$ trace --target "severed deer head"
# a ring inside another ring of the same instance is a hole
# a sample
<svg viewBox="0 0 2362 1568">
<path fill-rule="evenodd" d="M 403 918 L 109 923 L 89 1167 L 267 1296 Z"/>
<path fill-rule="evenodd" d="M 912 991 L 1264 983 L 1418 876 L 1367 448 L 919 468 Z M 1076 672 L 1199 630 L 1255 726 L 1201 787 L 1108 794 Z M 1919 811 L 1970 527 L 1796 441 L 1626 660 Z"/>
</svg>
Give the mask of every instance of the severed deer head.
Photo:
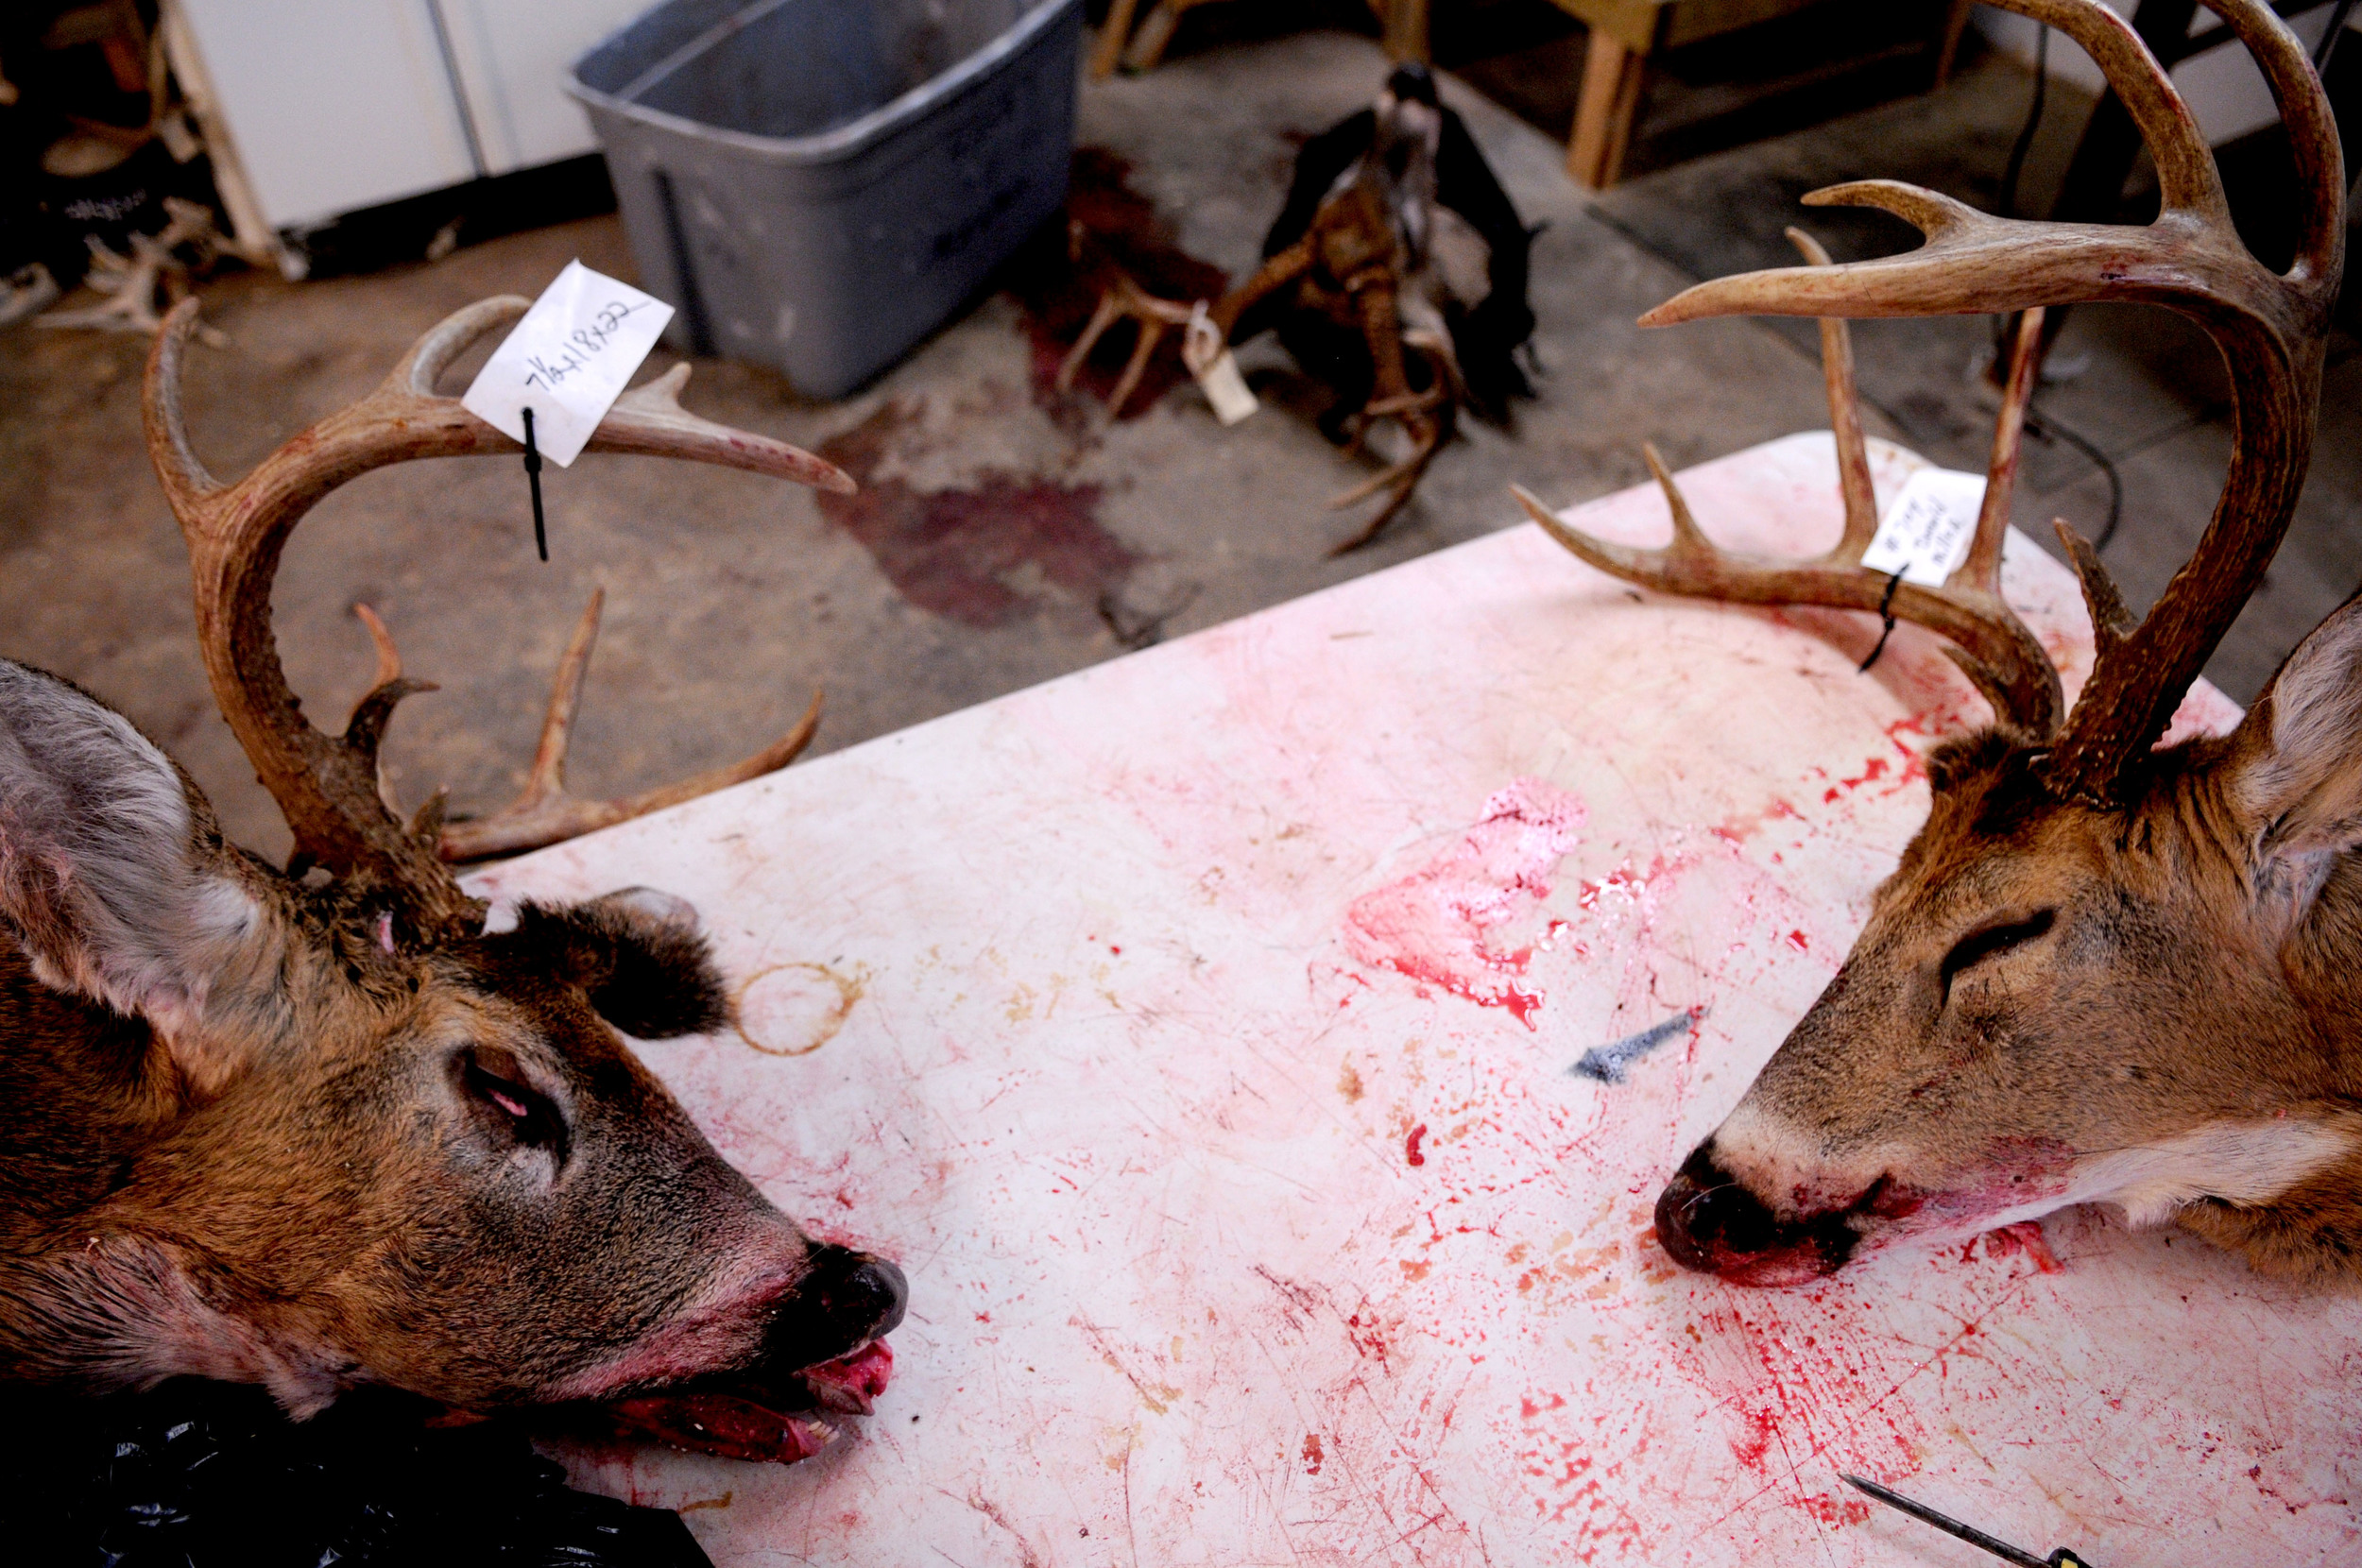
<svg viewBox="0 0 2362 1568">
<path fill-rule="evenodd" d="M 150 357 L 145 400 L 150 452 L 191 550 L 202 654 L 220 707 L 295 833 L 295 861 L 283 872 L 224 842 L 206 799 L 172 760 L 116 712 L 60 678 L 0 660 L 0 1377 L 105 1389 L 185 1374 L 263 1383 L 300 1416 L 361 1382 L 392 1385 L 471 1412 L 571 1402 L 605 1406 L 627 1428 L 734 1457 L 797 1459 L 826 1441 L 825 1409 L 864 1409 L 884 1384 L 906 1287 L 891 1262 L 808 1236 L 725 1162 L 618 1033 L 656 1039 L 720 1027 L 729 1005 L 693 910 L 651 889 L 522 911 L 512 929 L 492 932 L 449 862 L 563 838 L 784 764 L 816 719 L 746 763 L 627 802 L 573 802 L 558 775 L 598 605 L 568 653 L 525 799 L 486 822 L 444 825 L 439 796 L 405 823 L 381 792 L 376 751 L 394 704 L 416 690 L 378 623 L 379 678 L 338 737 L 316 730 L 286 686 L 269 622 L 269 592 L 284 541 L 310 505 L 358 473 L 407 459 L 519 450 L 433 387 L 459 352 L 525 311 L 520 298 L 463 309 L 425 335 L 373 395 L 296 436 L 234 486 L 214 482 L 188 450 L 178 384 L 196 304 L 175 310 Z M 679 456 L 849 491 L 846 475 L 800 450 L 695 418 L 676 403 L 686 366 L 620 401 L 598 429 L 592 450 Z"/>
<path fill-rule="evenodd" d="M 1829 555 L 1802 563 L 1737 558 L 1708 544 L 1652 453 L 1676 519 L 1669 548 L 1636 551 L 1585 537 L 1527 502 L 1535 518 L 1586 562 L 1638 585 L 1717 599 L 1876 610 L 1891 582 L 1859 563 L 1875 525 L 1842 318 L 2024 311 L 1974 550 L 1941 589 L 1899 585 L 1893 613 L 1937 632 L 1993 707 L 1993 724 L 1931 754 L 1932 812 L 1884 885 L 1851 955 L 1725 1122 L 1691 1154 L 1659 1198 L 1656 1234 L 1675 1260 L 1745 1284 L 1798 1283 L 1896 1237 L 1985 1230 L 2082 1202 L 2118 1205 L 2134 1224 L 2174 1220 L 2273 1270 L 2302 1275 L 2362 1274 L 2362 600 L 2348 603 L 2299 646 L 2233 735 L 2154 749 L 2179 703 L 2257 583 L 2289 522 L 2307 468 L 2330 310 L 2341 277 L 2344 185 L 2337 135 L 2317 76 L 2295 39 L 2261 0 L 2205 0 L 2252 53 L 2279 103 L 2303 193 L 2294 265 L 2274 276 L 2235 235 L 2210 150 L 2165 73 L 2122 19 L 2091 0 L 2001 0 L 2070 36 L 2097 60 L 2148 139 L 2162 187 L 2161 215 L 2147 227 L 2002 221 L 1911 185 L 1869 180 L 1813 193 L 1806 203 L 1877 206 L 1926 233 L 1921 249 L 1884 260 L 1749 274 L 1698 285 L 1642 318 L 1650 326 L 1747 312 L 1821 316 L 1847 527 Z M 2096 630 L 2097 663 L 2069 712 L 2042 649 L 1999 597 L 1997 575 L 2040 309 L 2080 299 L 2158 303 L 2195 318 L 2218 344 L 2234 387 L 2237 438 L 2221 498 L 2199 547 L 2137 626 L 2092 549 L 2062 521 Z"/>
</svg>

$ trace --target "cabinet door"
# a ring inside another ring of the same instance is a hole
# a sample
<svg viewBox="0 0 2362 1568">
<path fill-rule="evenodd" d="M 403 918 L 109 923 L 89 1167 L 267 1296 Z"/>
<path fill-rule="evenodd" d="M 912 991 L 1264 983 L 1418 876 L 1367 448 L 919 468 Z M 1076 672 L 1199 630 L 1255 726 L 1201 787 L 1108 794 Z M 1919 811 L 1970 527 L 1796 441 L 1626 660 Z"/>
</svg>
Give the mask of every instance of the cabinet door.
<svg viewBox="0 0 2362 1568">
<path fill-rule="evenodd" d="M 301 228 L 348 212 L 467 180 L 478 173 L 428 0 L 179 0 L 265 220 L 276 230 Z"/>
<path fill-rule="evenodd" d="M 573 60 L 613 30 L 652 6 L 655 0 L 434 0 L 439 5 L 488 174 L 500 174 L 595 150 L 598 146 L 584 112 L 560 85 Z"/>
</svg>

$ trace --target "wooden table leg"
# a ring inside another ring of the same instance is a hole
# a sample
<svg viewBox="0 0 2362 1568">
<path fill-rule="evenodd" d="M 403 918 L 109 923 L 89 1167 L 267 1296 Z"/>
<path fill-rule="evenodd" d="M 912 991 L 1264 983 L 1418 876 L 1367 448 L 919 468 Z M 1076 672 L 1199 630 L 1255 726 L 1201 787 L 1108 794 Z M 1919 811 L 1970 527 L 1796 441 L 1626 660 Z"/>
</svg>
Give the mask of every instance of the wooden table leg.
<svg viewBox="0 0 2362 1568">
<path fill-rule="evenodd" d="M 1629 48 L 1598 28 L 1591 29 L 1567 162 L 1569 174 L 1581 184 L 1593 189 L 1605 189 L 1618 180 L 1637 113 L 1646 63 L 1645 55 Z"/>
<path fill-rule="evenodd" d="M 1138 0 L 1115 0 L 1100 30 L 1089 66 L 1089 76 L 1096 81 L 1110 77 L 1116 70 L 1132 26 Z"/>
</svg>

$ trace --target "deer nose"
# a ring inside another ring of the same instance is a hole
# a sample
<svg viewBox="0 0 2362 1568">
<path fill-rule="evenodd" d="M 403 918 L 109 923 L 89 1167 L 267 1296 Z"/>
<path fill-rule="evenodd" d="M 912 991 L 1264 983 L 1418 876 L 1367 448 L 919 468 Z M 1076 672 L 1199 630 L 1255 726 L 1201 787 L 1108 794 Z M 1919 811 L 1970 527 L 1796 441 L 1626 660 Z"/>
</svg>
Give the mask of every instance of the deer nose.
<svg viewBox="0 0 2362 1568">
<path fill-rule="evenodd" d="M 1716 1161 L 1711 1136 L 1697 1148 L 1664 1189 L 1655 1207 L 1656 1234 L 1667 1253 L 1682 1266 L 1748 1285 L 1792 1285 L 1827 1274 L 1844 1262 L 1858 1238 L 1841 1210 L 1785 1221 Z"/>
<path fill-rule="evenodd" d="M 800 1368 L 835 1358 L 892 1331 L 903 1319 L 907 1303 L 907 1283 L 901 1270 L 891 1262 L 842 1247 L 823 1245 L 813 1248 L 806 1275 L 775 1318 L 766 1335 L 766 1345 L 779 1363 Z"/>
</svg>

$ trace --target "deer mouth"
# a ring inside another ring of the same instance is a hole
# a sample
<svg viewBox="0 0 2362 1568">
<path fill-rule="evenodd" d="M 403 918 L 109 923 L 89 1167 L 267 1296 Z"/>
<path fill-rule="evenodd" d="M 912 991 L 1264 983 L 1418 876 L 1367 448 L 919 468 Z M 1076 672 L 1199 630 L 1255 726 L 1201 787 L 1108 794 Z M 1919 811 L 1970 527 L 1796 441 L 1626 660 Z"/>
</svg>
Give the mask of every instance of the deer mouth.
<svg viewBox="0 0 2362 1568">
<path fill-rule="evenodd" d="M 894 1357 L 885 1340 L 877 1338 L 844 1355 L 779 1376 L 731 1376 L 704 1379 L 672 1389 L 610 1403 L 604 1409 L 621 1433 L 693 1452 L 754 1462 L 790 1464 L 820 1453 L 837 1440 L 843 1417 L 869 1414 L 890 1381 Z"/>
</svg>

